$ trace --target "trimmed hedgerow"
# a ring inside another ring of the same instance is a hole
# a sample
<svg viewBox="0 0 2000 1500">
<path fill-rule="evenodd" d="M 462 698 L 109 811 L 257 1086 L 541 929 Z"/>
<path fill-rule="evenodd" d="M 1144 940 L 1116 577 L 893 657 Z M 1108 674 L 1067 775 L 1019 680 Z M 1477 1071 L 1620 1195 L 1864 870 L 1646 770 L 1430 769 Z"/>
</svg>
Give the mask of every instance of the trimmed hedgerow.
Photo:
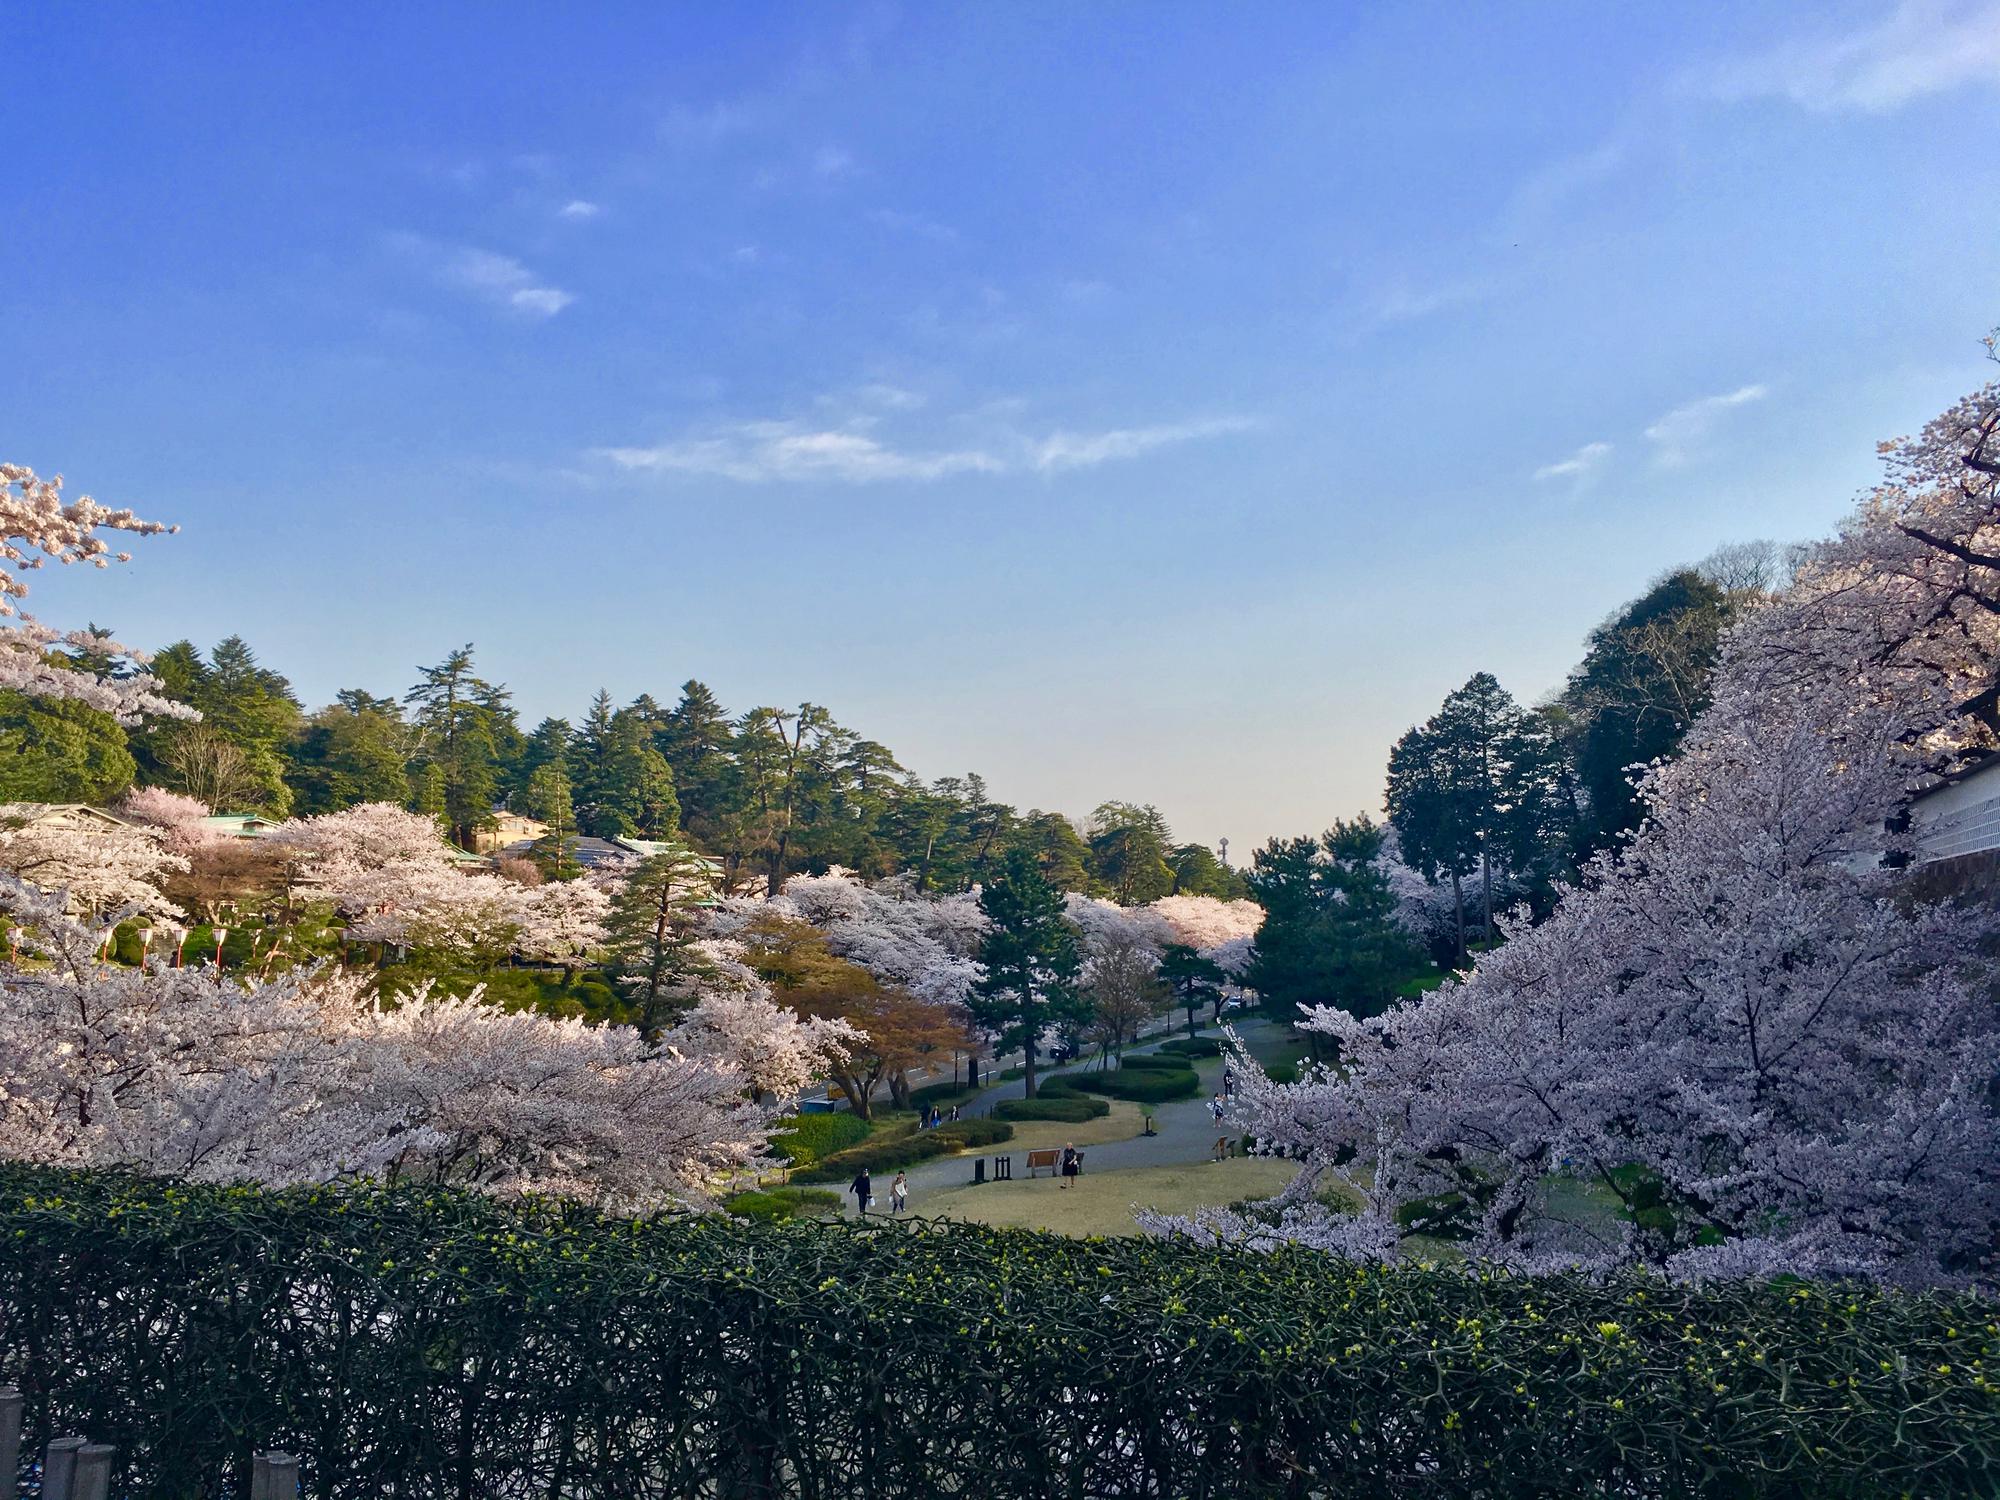
<svg viewBox="0 0 2000 1500">
<path fill-rule="evenodd" d="M 1070 1123 L 1079 1123 L 1107 1115 L 1110 1107 L 1106 1100 L 1086 1097 L 1067 1091 L 1057 1096 L 1046 1092 L 1033 1099 L 1004 1100 L 993 1107 L 995 1115 L 1004 1120 L 1020 1122 L 1035 1121 L 1056 1121 Z"/>
<path fill-rule="evenodd" d="M 1192 1070 L 1135 1069 L 1123 1067 L 1111 1071 L 1076 1076 L 1073 1081 L 1078 1088 L 1118 1098 L 1144 1103 L 1160 1103 L 1194 1096 L 1199 1090 L 1199 1079 Z"/>
<path fill-rule="evenodd" d="M 839 1213 L 842 1207 L 842 1195 L 830 1188 L 787 1186 L 738 1192 L 725 1200 L 723 1206 L 730 1213 L 746 1219 L 775 1220 Z"/>
<path fill-rule="evenodd" d="M 791 1175 L 796 1183 L 845 1182 L 864 1166 L 872 1173 L 907 1166 L 935 1157 L 952 1154 L 970 1146 L 981 1146 L 1004 1141 L 1012 1136 L 1012 1126 L 1001 1121 L 963 1120 L 929 1130 L 919 1130 L 910 1124 L 893 1133 L 879 1133 L 857 1146 L 833 1154 Z"/>
<path fill-rule="evenodd" d="M 0 1171 L 0 1375 L 26 1392 L 28 1449 L 69 1431 L 119 1445 L 119 1495 L 242 1494 L 253 1449 L 300 1452 L 309 1496 L 551 1495 L 571 1500 L 657 1500 L 684 1495 L 1029 1500 L 1056 1494 L 1443 1500 L 1447 1497 L 1876 1497 L 1992 1494 L 2000 1454 L 2000 1320 L 1986 1299 L 1791 1282 L 1687 1287 L 1636 1274 L 1600 1280 L 1357 1265 L 1299 1249 L 1257 1254 L 1147 1238 L 1092 1240 L 924 1222 L 750 1223 L 724 1215 L 616 1219 L 564 1203 L 373 1187 L 269 1192 L 11 1167 Z"/>
<path fill-rule="evenodd" d="M 912 1105 L 920 1109 L 926 1106 L 945 1108 L 970 1101 L 978 1091 L 968 1086 L 952 1083 L 938 1083 L 913 1090 L 909 1096 Z"/>
<path fill-rule="evenodd" d="M 773 1153 L 797 1166 L 808 1165 L 841 1150 L 858 1144 L 869 1136 L 873 1128 L 870 1122 L 847 1111 L 829 1111 L 795 1115 L 770 1137 Z"/>
<path fill-rule="evenodd" d="M 931 1133 L 953 1139 L 964 1147 L 982 1147 L 1006 1142 L 1014 1135 L 1013 1127 L 1003 1119 L 981 1118 L 967 1118 L 937 1126 Z"/>
<path fill-rule="evenodd" d="M 1178 1054 L 1188 1058 L 1208 1058 L 1219 1057 L 1222 1052 L 1221 1040 L 1213 1037 L 1198 1037 L 1194 1038 L 1178 1038 L 1164 1042 L 1159 1051 Z"/>
<path fill-rule="evenodd" d="M 1130 1071 L 1178 1072 L 1191 1070 L 1191 1064 L 1186 1058 L 1162 1052 L 1126 1054 L 1119 1062 L 1119 1068 Z"/>
</svg>

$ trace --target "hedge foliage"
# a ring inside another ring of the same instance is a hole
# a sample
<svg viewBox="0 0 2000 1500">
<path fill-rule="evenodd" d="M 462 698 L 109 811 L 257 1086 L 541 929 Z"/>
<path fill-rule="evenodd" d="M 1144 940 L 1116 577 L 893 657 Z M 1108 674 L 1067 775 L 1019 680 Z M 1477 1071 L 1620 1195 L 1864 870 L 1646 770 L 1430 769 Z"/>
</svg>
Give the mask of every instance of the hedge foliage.
<svg viewBox="0 0 2000 1500">
<path fill-rule="evenodd" d="M 1125 1071 L 1176 1072 L 1191 1071 L 1191 1063 L 1183 1057 L 1162 1052 L 1128 1054 L 1120 1060 L 1119 1067 Z"/>
<path fill-rule="evenodd" d="M 808 1165 L 845 1148 L 856 1145 L 871 1134 L 872 1124 L 845 1110 L 808 1113 L 795 1116 L 770 1138 L 774 1153 L 796 1166 Z"/>
<path fill-rule="evenodd" d="M 1210 1058 L 1222 1056 L 1222 1044 L 1219 1038 L 1212 1037 L 1196 1037 L 1192 1038 L 1175 1038 L 1162 1044 L 1160 1051 L 1178 1054 L 1190 1058 Z"/>
<path fill-rule="evenodd" d="M 840 1193 L 830 1188 L 787 1186 L 742 1191 L 731 1196 L 722 1204 L 728 1212 L 747 1219 L 772 1220 L 838 1214 L 844 1205 Z"/>
<path fill-rule="evenodd" d="M 847 1182 L 865 1166 L 871 1173 L 905 1167 L 939 1156 L 952 1154 L 968 1147 L 996 1144 L 1011 1138 L 1014 1128 L 1003 1121 L 967 1119 L 921 1131 L 912 1124 L 896 1129 L 879 1131 L 858 1145 L 834 1153 L 792 1174 L 796 1183 Z"/>
<path fill-rule="evenodd" d="M 1200 1088 L 1198 1076 L 1190 1069 L 1132 1068 L 1129 1063 L 1117 1069 L 1076 1076 L 1071 1080 L 1077 1088 L 1137 1102 L 1155 1104 L 1194 1096 Z"/>
<path fill-rule="evenodd" d="M 994 1106 L 994 1114 L 1000 1119 L 1017 1122 L 1038 1121 L 1056 1121 L 1068 1123 L 1079 1123 L 1108 1114 L 1110 1106 L 1107 1101 L 1066 1092 L 1056 1093 L 1045 1092 L 1033 1099 L 1017 1099 L 1002 1101 Z"/>
<path fill-rule="evenodd" d="M 2000 1456 L 2000 1320 L 1980 1298 L 1774 1283 L 1694 1289 L 1639 1276 L 1600 1281 L 1358 1266 L 1302 1250 L 1256 1255 L 1139 1238 L 1106 1241 L 913 1222 L 750 1223 L 724 1215 L 618 1220 L 566 1204 L 387 1189 L 264 1192 L 9 1167 L 0 1171 L 0 1374 L 28 1394 L 28 1446 L 79 1430 L 121 1447 L 114 1493 L 143 1500 L 242 1493 L 249 1452 L 271 1446 L 302 1454 L 312 1500 L 520 1496 L 637 1500 L 694 1495 L 1042 1500 L 1046 1496 L 1273 1497 L 1863 1497 L 1992 1495 Z"/>
</svg>

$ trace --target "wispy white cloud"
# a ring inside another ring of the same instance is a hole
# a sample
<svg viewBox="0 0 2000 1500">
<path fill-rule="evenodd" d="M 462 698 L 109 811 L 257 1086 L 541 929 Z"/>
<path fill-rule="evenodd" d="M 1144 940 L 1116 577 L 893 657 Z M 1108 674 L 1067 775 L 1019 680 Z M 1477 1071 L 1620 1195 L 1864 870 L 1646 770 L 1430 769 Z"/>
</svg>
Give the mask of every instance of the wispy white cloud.
<svg viewBox="0 0 2000 1500">
<path fill-rule="evenodd" d="M 1529 173 L 1515 187 L 1495 229 L 1498 236 L 1511 240 L 1543 231 L 1580 197 L 1615 176 L 1628 162 L 1628 150 L 1621 139 L 1614 137 L 1587 151 L 1558 158 Z"/>
<path fill-rule="evenodd" d="M 1761 54 L 1725 60 L 1692 79 L 1697 90 L 1725 99 L 1777 97 L 1814 111 L 1888 113 L 1918 99 L 1972 84 L 2000 85 L 2000 0 L 1904 0 L 1879 21 L 1859 29 L 1797 37 Z"/>
<path fill-rule="evenodd" d="M 1459 279 L 1418 286 L 1401 279 L 1376 294 L 1367 308 L 1370 321 L 1377 325 L 1397 324 L 1423 319 L 1444 311 L 1478 301 L 1488 295 L 1490 286 L 1482 280 Z"/>
<path fill-rule="evenodd" d="M 792 421 L 755 421 L 712 428 L 654 446 L 601 448 L 592 455 L 626 472 L 704 476 L 754 484 L 819 481 L 859 484 L 882 482 L 928 482 L 963 474 L 1060 473 L 1136 458 L 1162 447 L 1244 430 L 1253 424 L 1244 418 L 1223 418 L 1087 433 L 1060 431 L 1034 439 L 1018 433 L 999 433 L 977 444 L 938 446 L 896 443 L 877 435 L 875 418 L 863 416 L 832 427 Z M 878 404 L 904 410 L 911 403 L 887 398 Z"/>
<path fill-rule="evenodd" d="M 415 234 L 399 233 L 387 236 L 392 250 L 421 265 L 440 283 L 476 297 L 489 304 L 528 317 L 543 319 L 554 316 L 576 300 L 571 293 L 548 283 L 514 257 L 476 247 L 443 244 Z"/>
<path fill-rule="evenodd" d="M 582 199 L 572 199 L 558 210 L 558 216 L 570 220 L 587 220 L 597 217 L 601 212 L 601 207 L 597 203 Z"/>
<path fill-rule="evenodd" d="M 1035 445 L 1032 464 L 1038 471 L 1051 472 L 1092 467 L 1108 462 L 1135 458 L 1163 447 L 1245 431 L 1255 425 L 1249 418 L 1223 417 L 1090 433 L 1056 432 Z"/>
<path fill-rule="evenodd" d="M 1547 464 L 1535 470 L 1532 477 L 1537 481 L 1568 479 L 1580 484 L 1595 476 L 1613 451 L 1613 445 L 1599 440 L 1581 446 L 1566 458 Z"/>
<path fill-rule="evenodd" d="M 813 429 L 796 423 L 767 421 L 741 424 L 651 447 L 599 449 L 599 456 L 628 472 L 676 473 L 759 483 L 828 480 L 850 483 L 934 480 L 966 472 L 996 472 L 1003 466 L 992 455 L 976 449 L 917 451 L 893 448 L 862 431 L 850 429 Z"/>
<path fill-rule="evenodd" d="M 1719 421 L 1731 410 L 1763 400 L 1769 393 L 1764 384 L 1750 384 L 1729 392 L 1702 398 L 1671 410 L 1646 428 L 1643 435 L 1654 445 L 1655 460 L 1663 466 L 1672 467 L 1685 463 L 1710 435 Z"/>
<path fill-rule="evenodd" d="M 447 280 L 494 303 L 531 316 L 544 318 L 554 316 L 574 301 L 572 294 L 541 282 L 521 261 L 506 255 L 470 247 L 462 247 L 450 254 L 442 269 Z"/>
</svg>

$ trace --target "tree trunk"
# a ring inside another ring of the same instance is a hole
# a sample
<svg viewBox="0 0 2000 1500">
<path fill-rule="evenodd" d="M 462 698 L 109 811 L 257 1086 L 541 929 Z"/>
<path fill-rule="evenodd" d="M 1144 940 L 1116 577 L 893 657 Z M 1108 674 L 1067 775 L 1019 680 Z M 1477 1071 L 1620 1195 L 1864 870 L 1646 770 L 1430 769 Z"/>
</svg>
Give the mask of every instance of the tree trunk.
<svg viewBox="0 0 2000 1500">
<path fill-rule="evenodd" d="M 1026 1037 L 1024 1044 L 1024 1098 L 1036 1098 L 1035 1038 L 1031 1030 Z"/>
<path fill-rule="evenodd" d="M 1461 966 L 1466 964 L 1468 957 L 1465 929 L 1464 902 L 1460 875 L 1454 867 L 1452 875 L 1458 956 Z"/>
<path fill-rule="evenodd" d="M 1490 863 L 1485 849 L 1482 843 L 1481 856 L 1481 873 L 1484 916 L 1485 940 L 1490 947 L 1494 937 L 1494 930 Z"/>
</svg>

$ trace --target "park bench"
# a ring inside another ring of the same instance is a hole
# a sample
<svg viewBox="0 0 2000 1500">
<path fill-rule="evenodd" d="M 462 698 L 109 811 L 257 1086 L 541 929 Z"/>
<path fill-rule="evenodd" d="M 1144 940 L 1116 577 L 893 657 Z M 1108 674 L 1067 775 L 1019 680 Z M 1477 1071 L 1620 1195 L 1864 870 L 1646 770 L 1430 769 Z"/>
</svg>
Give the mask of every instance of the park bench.
<svg viewBox="0 0 2000 1500">
<path fill-rule="evenodd" d="M 1031 1150 L 1026 1153 L 1027 1174 L 1032 1178 L 1038 1169 L 1047 1168 L 1054 1174 L 1059 1168 L 1060 1150 L 1053 1148 L 1038 1150 Z"/>
</svg>

